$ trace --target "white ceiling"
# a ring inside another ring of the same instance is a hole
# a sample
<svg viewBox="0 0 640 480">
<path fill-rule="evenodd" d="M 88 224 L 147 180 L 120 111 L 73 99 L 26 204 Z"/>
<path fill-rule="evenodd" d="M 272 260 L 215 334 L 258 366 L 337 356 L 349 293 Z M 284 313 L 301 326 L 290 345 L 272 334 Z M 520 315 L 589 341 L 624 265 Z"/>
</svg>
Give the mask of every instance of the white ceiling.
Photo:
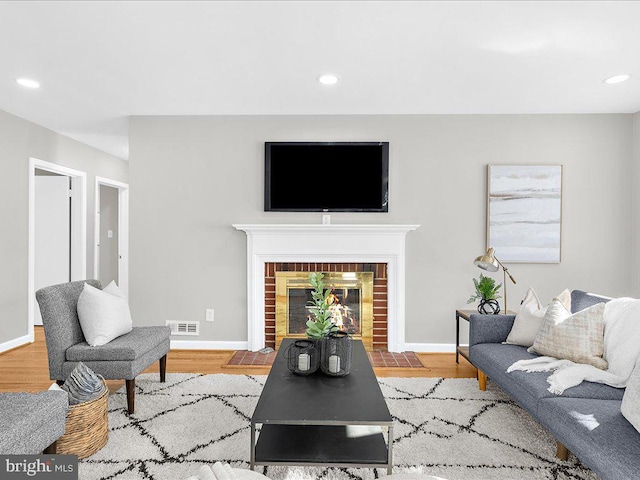
<svg viewBox="0 0 640 480">
<path fill-rule="evenodd" d="M 122 158 L 128 157 L 128 115 L 384 114 L 578 113 L 633 112 L 640 111 L 640 2 L 584 1 L 409 2 L 393 1 L 313 1 L 105 2 L 17 1 L 0 3 L 0 108 Z M 42 82 L 40 90 L 30 91 L 15 84 L 15 77 L 30 77 Z M 331 87 L 321 86 L 315 79 L 326 71 L 338 74 L 342 81 Z M 605 77 L 620 73 L 632 74 L 630 81 L 612 86 L 601 83 Z"/>
</svg>

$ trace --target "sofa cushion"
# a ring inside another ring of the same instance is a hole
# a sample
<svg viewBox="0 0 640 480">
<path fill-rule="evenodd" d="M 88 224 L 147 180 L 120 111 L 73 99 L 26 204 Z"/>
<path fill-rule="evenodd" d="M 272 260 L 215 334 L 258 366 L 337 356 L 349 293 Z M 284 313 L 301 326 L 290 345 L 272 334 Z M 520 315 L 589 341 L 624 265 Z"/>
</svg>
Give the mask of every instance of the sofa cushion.
<svg viewBox="0 0 640 480">
<path fill-rule="evenodd" d="M 170 333 L 169 327 L 134 327 L 132 331 L 113 340 L 106 345 L 94 346 L 90 346 L 86 341 L 69 347 L 66 352 L 66 360 L 74 362 L 81 361 L 85 363 L 91 361 L 107 361 L 134 360 L 142 356 L 169 337 Z"/>
<path fill-rule="evenodd" d="M 0 454 L 14 454 L 18 455 L 33 454 L 38 454 L 64 434 L 68 407 L 68 396 L 66 392 L 56 391 L 46 391 L 33 394 L 27 393 L 0 393 Z"/>
<path fill-rule="evenodd" d="M 554 299 L 549 307 L 533 344 L 533 350 L 539 354 L 573 361 L 577 363 L 592 365 L 605 371 L 608 365 L 603 357 L 604 351 L 604 317 L 605 303 L 599 303 L 572 315 L 569 311 L 559 300 Z"/>
<path fill-rule="evenodd" d="M 550 398 L 541 400 L 538 411 L 539 420 L 543 425 L 551 430 L 558 440 L 604 480 L 614 480 L 638 478 L 640 470 L 640 435 L 622 415 L 620 411 L 621 401 L 575 398 Z"/>
<path fill-rule="evenodd" d="M 506 343 L 525 346 L 528 347 L 532 346 L 539 330 L 543 323 L 548 306 L 543 307 L 537 295 L 533 289 L 529 288 L 526 293 L 515 319 L 513 326 L 506 340 Z M 559 300 L 567 309 L 571 309 L 571 295 L 568 288 L 558 295 L 555 299 Z"/>
<path fill-rule="evenodd" d="M 536 358 L 534 354 L 528 353 L 525 347 L 505 344 L 487 344 L 473 345 L 470 349 L 471 362 L 491 379 L 494 379 L 497 384 L 526 409 L 535 416 L 537 411 L 539 399 L 555 397 L 557 396 L 547 390 L 549 386 L 546 380 L 552 372 L 539 372 L 529 373 L 521 371 L 506 373 L 508 367 L 518 360 Z M 566 397 L 622 400 L 624 389 L 618 389 L 602 384 L 585 381 L 574 387 L 566 389 L 562 396 Z"/>
</svg>

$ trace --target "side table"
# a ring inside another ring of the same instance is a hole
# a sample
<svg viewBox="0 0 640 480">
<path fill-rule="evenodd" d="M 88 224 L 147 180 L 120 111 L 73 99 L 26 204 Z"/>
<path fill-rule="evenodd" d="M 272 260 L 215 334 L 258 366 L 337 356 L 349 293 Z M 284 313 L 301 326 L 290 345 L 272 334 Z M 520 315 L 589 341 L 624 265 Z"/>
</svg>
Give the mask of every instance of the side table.
<svg viewBox="0 0 640 480">
<path fill-rule="evenodd" d="M 465 319 L 468 323 L 470 314 L 478 313 L 476 310 L 456 309 L 456 363 L 459 363 L 459 357 L 460 355 L 464 358 L 471 363 L 469 357 L 469 346 L 460 346 L 460 318 Z"/>
</svg>

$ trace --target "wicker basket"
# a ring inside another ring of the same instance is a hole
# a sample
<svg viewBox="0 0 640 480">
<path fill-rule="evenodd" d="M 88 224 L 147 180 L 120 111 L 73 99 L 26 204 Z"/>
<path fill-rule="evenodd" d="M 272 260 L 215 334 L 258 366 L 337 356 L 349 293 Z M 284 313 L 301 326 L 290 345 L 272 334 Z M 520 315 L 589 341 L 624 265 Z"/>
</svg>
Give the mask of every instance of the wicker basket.
<svg viewBox="0 0 640 480">
<path fill-rule="evenodd" d="M 80 460 L 92 455 L 106 445 L 109 433 L 107 415 L 108 389 L 105 384 L 105 391 L 96 399 L 79 404 L 70 406 L 67 418 L 65 431 L 64 435 L 57 440 L 57 454 L 77 455 Z"/>
</svg>

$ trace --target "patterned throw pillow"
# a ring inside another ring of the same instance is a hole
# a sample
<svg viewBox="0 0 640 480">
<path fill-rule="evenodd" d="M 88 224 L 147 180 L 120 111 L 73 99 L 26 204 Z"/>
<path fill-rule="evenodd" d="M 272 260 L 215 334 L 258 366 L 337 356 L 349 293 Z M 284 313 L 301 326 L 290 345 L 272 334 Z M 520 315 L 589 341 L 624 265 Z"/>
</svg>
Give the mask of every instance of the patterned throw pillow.
<svg viewBox="0 0 640 480">
<path fill-rule="evenodd" d="M 506 343 L 528 347 L 532 346 L 539 330 L 543 322 L 548 306 L 543 307 L 540 302 L 538 297 L 533 289 L 529 288 L 517 314 L 512 328 L 506 340 Z M 566 289 L 554 298 L 560 300 L 567 310 L 571 310 L 571 295 L 568 289 Z"/>
<path fill-rule="evenodd" d="M 621 408 L 622 415 L 640 432 L 640 359 L 639 359 L 628 382 L 623 398 Z"/>
<path fill-rule="evenodd" d="M 599 303 L 572 315 L 562 304 L 559 300 L 554 299 L 548 308 L 542 325 L 533 344 L 533 351 L 539 354 L 572 361 L 577 363 L 588 364 L 600 369 L 606 370 L 608 366 L 607 362 L 602 358 L 604 353 L 604 319 L 605 303 Z"/>
</svg>

